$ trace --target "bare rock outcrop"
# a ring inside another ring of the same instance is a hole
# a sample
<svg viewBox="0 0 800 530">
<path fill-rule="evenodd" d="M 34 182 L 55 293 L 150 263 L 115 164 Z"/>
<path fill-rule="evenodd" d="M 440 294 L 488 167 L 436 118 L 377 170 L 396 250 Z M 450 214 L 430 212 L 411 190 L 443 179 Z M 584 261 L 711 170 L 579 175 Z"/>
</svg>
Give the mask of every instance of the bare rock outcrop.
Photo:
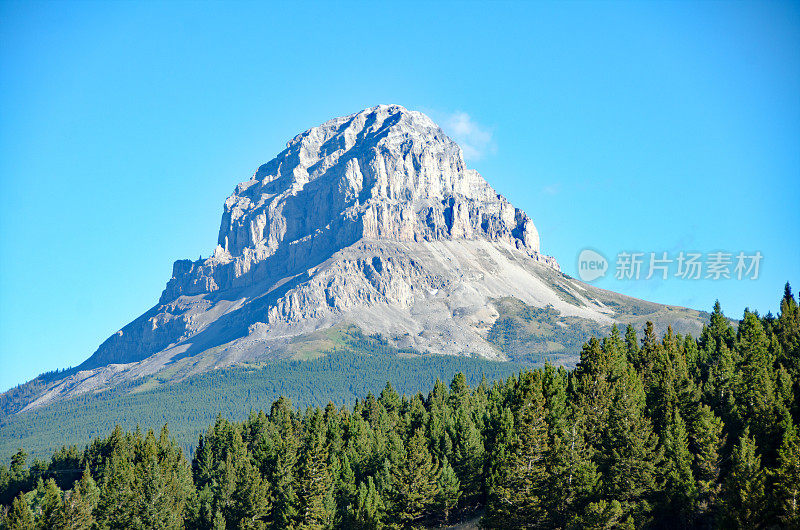
<svg viewBox="0 0 800 530">
<path fill-rule="evenodd" d="M 255 172 L 251 179 L 238 185 L 225 202 L 216 248 L 208 259 L 176 261 L 165 289 L 156 306 L 108 338 L 75 372 L 53 383 L 27 407 L 33 408 L 86 391 L 106 388 L 169 368 L 171 380 L 253 359 L 281 358 L 294 339 L 350 323 L 371 334 L 379 334 L 395 346 L 436 353 L 506 358 L 486 335 L 499 316 L 493 300 L 512 298 L 537 309 L 549 306 L 568 318 L 586 319 L 604 325 L 619 321 L 627 306 L 640 308 L 640 301 L 591 287 L 562 274 L 554 258 L 541 254 L 539 235 L 531 218 L 496 192 L 476 171 L 466 168 L 460 147 L 426 116 L 396 105 L 380 105 L 346 117 L 334 119 L 294 137 L 283 152 Z"/>
<path fill-rule="evenodd" d="M 287 274 L 312 265 L 359 240 L 368 239 L 410 242 L 483 239 L 506 242 L 547 266 L 559 268 L 554 259 L 540 254 L 539 234 L 530 218 L 500 195 L 475 171 L 466 168 L 460 147 L 424 114 L 395 105 L 381 105 L 344 118 L 336 118 L 295 137 L 277 157 L 260 167 L 249 181 L 241 183 L 225 202 L 217 246 L 212 257 L 196 262 L 185 260 L 174 263 L 173 276 L 159 301 L 163 304 L 182 296 L 253 285 L 280 271 Z"/>
</svg>

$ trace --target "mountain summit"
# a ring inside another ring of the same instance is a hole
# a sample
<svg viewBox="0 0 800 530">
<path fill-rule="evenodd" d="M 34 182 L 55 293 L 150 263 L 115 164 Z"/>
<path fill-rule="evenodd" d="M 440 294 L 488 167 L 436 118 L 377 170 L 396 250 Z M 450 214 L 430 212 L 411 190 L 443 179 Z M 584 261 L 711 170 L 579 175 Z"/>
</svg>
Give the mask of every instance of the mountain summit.
<svg viewBox="0 0 800 530">
<path fill-rule="evenodd" d="M 312 267 L 339 250 L 362 239 L 417 243 L 438 241 L 483 239 L 507 243 L 542 263 L 558 268 L 554 259 L 539 254 L 539 236 L 530 218 L 500 195 L 475 171 L 466 168 L 460 147 L 424 114 L 395 105 L 381 105 L 344 118 L 336 118 L 295 137 L 277 157 L 260 167 L 249 181 L 239 184 L 225 203 L 217 246 L 212 257 L 202 262 L 177 261 L 175 272 L 160 300 L 163 304 L 183 295 L 192 295 L 251 285 L 277 272 Z"/>
<path fill-rule="evenodd" d="M 216 249 L 208 259 L 178 261 L 157 305 L 107 339 L 90 358 L 70 374 L 51 383 L 28 407 L 35 407 L 65 397 L 157 373 L 171 380 L 245 361 L 315 356 L 335 346 L 342 333 L 364 333 L 389 346 L 412 352 L 483 356 L 498 360 L 553 353 L 569 365 L 586 334 L 616 322 L 640 322 L 642 315 L 655 316 L 666 311 L 696 332 L 700 321 L 697 312 L 653 304 L 597 289 L 562 274 L 555 259 L 541 253 L 539 235 L 531 218 L 496 192 L 479 173 L 466 167 L 460 147 L 424 114 L 395 105 L 379 105 L 346 117 L 332 119 L 293 138 L 278 156 L 262 166 L 225 201 Z"/>
<path fill-rule="evenodd" d="M 413 242 L 481 238 L 506 241 L 536 257 L 539 250 L 538 235 L 530 219 L 493 190 L 477 172 L 466 168 L 460 147 L 424 114 L 395 105 L 380 105 L 347 117 L 331 120 L 294 138 L 276 158 L 259 168 L 250 181 L 240 184 L 226 201 L 216 257 L 262 260 L 275 254 L 285 245 L 314 241 L 310 247 L 336 247 L 363 238 Z"/>
</svg>

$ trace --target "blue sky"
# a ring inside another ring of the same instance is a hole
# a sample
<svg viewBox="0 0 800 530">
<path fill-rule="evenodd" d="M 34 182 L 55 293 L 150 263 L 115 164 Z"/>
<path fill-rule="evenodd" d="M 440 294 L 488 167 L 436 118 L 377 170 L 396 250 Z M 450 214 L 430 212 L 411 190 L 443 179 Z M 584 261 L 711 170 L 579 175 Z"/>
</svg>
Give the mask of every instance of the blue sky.
<svg viewBox="0 0 800 530">
<path fill-rule="evenodd" d="M 800 4 L 762 2 L 522 3 L 295 3 L 3 2 L 0 12 L 0 391 L 48 370 L 80 364 L 106 337 L 155 304 L 177 258 L 208 256 L 215 245 L 223 199 L 296 134 L 328 119 L 381 103 L 395 103 L 428 113 L 465 145 L 470 164 L 537 223 L 545 253 L 556 256 L 566 273 L 576 275 L 578 251 L 590 246 L 613 260 L 619 251 L 760 251 L 764 256 L 758 280 L 598 280 L 597 285 L 654 301 L 708 309 L 718 297 L 727 313 L 739 317 L 745 306 L 774 313 L 785 282 L 800 283 Z"/>
</svg>

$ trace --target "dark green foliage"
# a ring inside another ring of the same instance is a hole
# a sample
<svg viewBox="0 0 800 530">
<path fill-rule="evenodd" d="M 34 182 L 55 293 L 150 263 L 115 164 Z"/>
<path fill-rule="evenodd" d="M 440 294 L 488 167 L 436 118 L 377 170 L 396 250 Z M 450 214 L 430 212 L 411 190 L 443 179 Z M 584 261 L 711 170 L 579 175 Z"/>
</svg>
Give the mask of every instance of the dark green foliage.
<svg viewBox="0 0 800 530">
<path fill-rule="evenodd" d="M 347 509 L 347 528 L 351 528 L 354 530 L 376 530 L 382 527 L 385 516 L 385 506 L 381 496 L 377 490 L 372 477 L 369 476 L 366 483 L 362 482 L 359 486 L 358 492 L 353 504 L 349 505 Z"/>
<path fill-rule="evenodd" d="M 38 523 L 40 528 L 55 528 L 60 522 L 60 516 L 63 509 L 62 493 L 53 479 L 49 479 L 44 485 L 45 490 L 41 503 L 41 511 Z"/>
<path fill-rule="evenodd" d="M 323 357 L 307 361 L 280 361 L 261 366 L 244 366 L 204 373 L 176 383 L 164 384 L 144 391 L 143 381 L 136 381 L 99 394 L 87 393 L 67 401 L 0 420 L 0 460 L 5 460 L 22 445 L 32 454 L 44 458 L 64 444 L 86 444 L 94 437 L 107 435 L 116 423 L 129 430 L 138 425 L 157 427 L 168 422 L 172 434 L 188 454 L 201 432 L 220 415 L 229 419 L 245 417 L 251 410 L 268 409 L 273 401 L 283 394 L 300 406 L 324 406 L 330 401 L 340 404 L 350 404 L 371 392 L 378 393 L 389 380 L 400 394 L 412 395 L 429 388 L 436 379 L 449 380 L 457 373 L 464 372 L 467 383 L 475 387 L 484 376 L 490 381 L 501 379 L 519 371 L 524 366 L 516 363 L 502 363 L 475 358 L 437 355 L 398 356 L 396 352 L 371 355 L 338 350 Z M 0 503 L 7 504 L 13 499 L 0 499 Z M 369 345 L 376 341 L 363 339 Z"/>
<path fill-rule="evenodd" d="M 560 495 L 552 496 L 548 504 L 554 526 L 565 527 L 596 493 L 600 477 L 594 459 L 595 451 L 585 440 L 586 423 L 583 411 L 574 408 L 553 438 L 549 469 L 551 474 L 550 485 L 553 491 L 557 491 Z"/>
<path fill-rule="evenodd" d="M 362 529 L 432 527 L 481 516 L 485 528 L 797 528 L 800 523 L 800 437 L 797 430 L 799 393 L 797 304 L 787 286 L 778 318 L 747 312 L 736 330 L 717 304 L 699 340 L 668 331 L 659 339 L 652 325 L 646 326 L 641 342 L 630 327 L 624 336 L 613 326 L 608 337 L 585 342 L 575 371 L 552 367 L 516 371 L 504 381 L 487 382 L 509 366 L 461 360 L 471 371 L 454 376 L 449 386 L 436 376 L 449 364 L 425 357 L 401 362 L 379 338 L 354 335 L 352 339 L 382 358 L 339 353 L 312 362 L 279 364 L 277 370 L 295 390 L 301 377 L 318 378 L 319 387 L 300 394 L 301 409 L 284 396 L 272 402 L 268 413 L 251 408 L 242 422 L 227 418 L 237 411 L 220 398 L 197 406 L 220 405 L 222 413 L 198 438 L 190 465 L 165 428 L 158 434 L 117 427 L 104 438 L 94 438 L 86 448 L 62 447 L 47 461 L 33 460 L 21 449 L 14 452 L 7 467 L 0 465 L 0 528 L 33 528 Z M 264 395 L 253 396 L 258 382 L 273 381 L 261 368 L 249 368 L 198 384 L 197 388 L 242 398 L 245 404 L 262 402 Z M 328 393 L 350 403 L 356 388 L 366 397 L 340 409 L 324 397 Z M 396 375 L 389 385 L 361 371 L 367 369 Z M 137 394 L 167 399 L 173 394 L 158 390 Z M 350 369 L 365 379 L 357 382 L 336 371 Z M 253 383 L 246 400 L 244 384 Z M 418 392 L 426 383 L 429 393 Z"/>
<path fill-rule="evenodd" d="M 541 372 L 530 372 L 522 374 L 511 400 L 513 418 L 500 420 L 504 433 L 495 450 L 494 469 L 490 479 L 486 513 L 486 523 L 496 527 L 517 528 L 526 525 L 541 525 L 547 517 L 545 493 L 549 477 L 547 462 L 549 451 L 549 437 L 542 383 Z"/>
<path fill-rule="evenodd" d="M 12 530 L 34 530 L 36 527 L 33 514 L 27 500 L 24 495 L 20 494 L 13 501 L 8 517 L 8 527 Z"/>
<path fill-rule="evenodd" d="M 391 495 L 393 514 L 401 523 L 408 525 L 416 522 L 428 513 L 434 504 L 438 490 L 439 468 L 430 452 L 422 429 L 416 429 L 406 444 L 397 440 L 392 445 L 390 461 L 392 472 Z"/>
<path fill-rule="evenodd" d="M 695 510 L 695 521 L 702 526 L 709 526 L 715 515 L 719 505 L 721 487 L 720 480 L 722 451 L 725 444 L 725 438 L 721 419 L 715 415 L 708 405 L 701 405 L 696 414 L 690 438 L 690 445 L 691 451 L 694 456 L 693 471 L 696 480 L 697 500 Z"/>
<path fill-rule="evenodd" d="M 200 440 L 192 465 L 194 484 L 197 490 L 197 499 L 192 507 L 190 518 L 194 526 L 201 528 L 212 528 L 222 520 L 230 528 L 246 527 L 250 528 L 263 526 L 270 511 L 270 501 L 268 484 L 259 471 L 242 437 L 242 428 L 219 417 L 218 420 Z"/>
<path fill-rule="evenodd" d="M 89 518 L 94 517 L 99 528 L 179 528 L 183 526 L 187 501 L 193 490 L 189 467 L 180 449 L 176 448 L 165 427 L 157 439 L 151 429 L 144 437 L 138 430 L 131 434 L 123 434 L 117 429 L 107 442 L 110 452 L 99 469 L 101 477 L 96 509 L 92 507 L 95 495 L 91 475 L 88 468 L 70 496 L 69 502 L 72 518 L 82 521 L 76 524 L 82 527 Z"/>
<path fill-rule="evenodd" d="M 84 470 L 81 478 L 65 496 L 63 504 L 58 516 L 56 528 L 61 528 L 73 530 L 86 530 L 92 527 L 95 521 L 93 513 L 98 503 L 100 492 L 95 483 L 87 466 Z"/>
<path fill-rule="evenodd" d="M 631 369 L 619 380 L 615 393 L 615 398 L 609 418 L 609 425 L 598 460 L 600 469 L 603 474 L 602 488 L 607 498 L 621 501 L 624 511 L 633 516 L 638 527 L 648 521 L 653 502 L 658 493 L 657 470 L 663 459 L 663 446 L 658 446 L 658 438 L 653 430 L 651 420 L 647 417 L 644 407 L 644 393 L 639 375 Z"/>
<path fill-rule="evenodd" d="M 437 505 L 441 511 L 443 520 L 446 524 L 449 520 L 451 511 L 456 506 L 461 495 L 461 484 L 453 468 L 445 458 L 438 481 Z"/>
<path fill-rule="evenodd" d="M 663 438 L 663 444 L 665 452 L 665 466 L 664 471 L 665 479 L 664 490 L 666 506 L 666 512 L 671 527 L 688 527 L 694 516 L 694 506 L 697 495 L 697 487 L 692 468 L 692 455 L 689 449 L 689 441 L 686 426 L 678 410 L 674 408 L 670 420 L 666 426 Z"/>
<path fill-rule="evenodd" d="M 328 443 L 322 412 L 317 408 L 305 418 L 305 434 L 301 450 L 301 457 L 299 462 L 298 483 L 297 489 L 299 510 L 298 517 L 298 528 L 318 529 L 329 528 L 333 526 L 335 507 L 333 496 L 333 479 L 328 461 Z"/>
<path fill-rule="evenodd" d="M 800 528 L 800 440 L 796 427 L 791 426 L 785 433 L 779 450 L 776 469 L 771 473 L 773 482 L 772 506 L 777 516 L 777 520 L 788 528 Z"/>
<path fill-rule="evenodd" d="M 761 467 L 761 457 L 757 454 L 755 441 L 749 434 L 749 430 L 745 429 L 738 444 L 734 448 L 732 456 L 732 467 L 725 483 L 722 520 L 727 527 L 746 529 L 764 526 L 764 509 L 766 508 L 764 494 L 764 473 Z"/>
</svg>

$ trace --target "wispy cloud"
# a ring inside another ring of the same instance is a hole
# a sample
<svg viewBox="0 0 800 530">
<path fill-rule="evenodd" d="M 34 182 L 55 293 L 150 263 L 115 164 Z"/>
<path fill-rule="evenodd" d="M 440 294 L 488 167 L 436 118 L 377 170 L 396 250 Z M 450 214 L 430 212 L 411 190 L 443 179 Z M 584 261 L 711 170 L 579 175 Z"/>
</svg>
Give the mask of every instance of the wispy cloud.
<svg viewBox="0 0 800 530">
<path fill-rule="evenodd" d="M 548 195 L 556 195 L 560 192 L 561 188 L 561 184 L 559 183 L 555 183 L 553 184 L 547 185 L 543 187 L 541 191 L 545 194 Z"/>
<path fill-rule="evenodd" d="M 474 121 L 468 113 L 461 111 L 457 111 L 445 117 L 442 121 L 442 126 L 446 133 L 454 139 L 462 148 L 465 159 L 473 161 L 478 160 L 489 154 L 496 152 L 496 145 L 493 139 L 493 132 L 491 128 L 483 126 Z"/>
</svg>

